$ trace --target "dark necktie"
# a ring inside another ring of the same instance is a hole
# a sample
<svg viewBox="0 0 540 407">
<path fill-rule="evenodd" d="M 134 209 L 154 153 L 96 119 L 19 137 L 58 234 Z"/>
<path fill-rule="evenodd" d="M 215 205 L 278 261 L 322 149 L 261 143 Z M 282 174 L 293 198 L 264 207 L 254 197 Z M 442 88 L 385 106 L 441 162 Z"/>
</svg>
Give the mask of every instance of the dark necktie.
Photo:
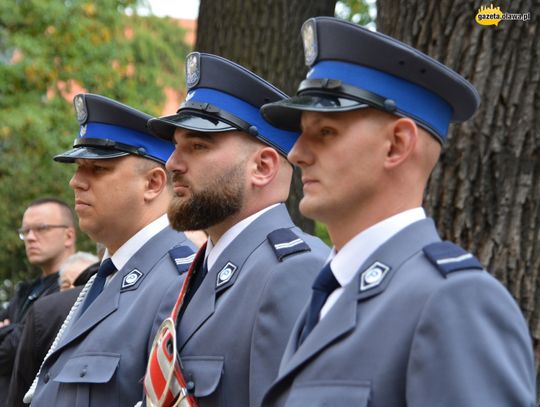
<svg viewBox="0 0 540 407">
<path fill-rule="evenodd" d="M 89 291 L 81 308 L 81 311 L 79 315 L 81 315 L 98 296 L 103 290 L 107 277 L 117 270 L 110 258 L 108 258 L 102 262 L 99 268 L 94 281 Z"/>
<path fill-rule="evenodd" d="M 320 312 L 324 304 L 332 292 L 340 286 L 339 282 L 336 279 L 330 267 L 330 263 L 328 263 L 321 271 L 315 280 L 312 287 L 313 290 L 309 309 L 307 315 L 305 324 L 299 339 L 298 346 L 303 342 L 318 322 Z"/>
<path fill-rule="evenodd" d="M 178 316 L 177 321 L 180 321 L 189 303 L 200 286 L 205 277 L 208 272 L 207 265 L 207 259 L 203 258 L 201 262 L 196 266 L 198 266 L 196 271 L 192 278 L 192 280 L 189 285 L 181 308 Z"/>
</svg>

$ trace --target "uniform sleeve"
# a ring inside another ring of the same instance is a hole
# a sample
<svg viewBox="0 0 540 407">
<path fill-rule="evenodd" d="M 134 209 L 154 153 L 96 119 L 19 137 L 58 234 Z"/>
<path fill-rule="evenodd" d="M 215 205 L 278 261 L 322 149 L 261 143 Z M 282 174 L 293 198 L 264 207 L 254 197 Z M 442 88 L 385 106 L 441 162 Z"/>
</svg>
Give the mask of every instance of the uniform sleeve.
<svg viewBox="0 0 540 407">
<path fill-rule="evenodd" d="M 500 283 L 484 272 L 462 271 L 450 275 L 440 289 L 431 296 L 424 308 L 412 344 L 407 376 L 407 405 L 413 407 L 476 407 L 480 406 L 501 407 L 534 407 L 536 398 L 534 358 L 530 338 L 526 324 L 518 307 L 510 295 Z"/>
<path fill-rule="evenodd" d="M 293 327 L 306 303 L 311 292 L 311 285 L 315 275 L 319 271 L 323 260 L 305 259 L 306 256 L 296 256 L 296 258 L 286 259 L 283 263 L 279 263 L 271 272 L 260 300 L 252 334 L 251 347 L 249 388 L 250 392 L 250 406 L 259 406 L 263 396 L 277 375 L 281 359 Z"/>
</svg>

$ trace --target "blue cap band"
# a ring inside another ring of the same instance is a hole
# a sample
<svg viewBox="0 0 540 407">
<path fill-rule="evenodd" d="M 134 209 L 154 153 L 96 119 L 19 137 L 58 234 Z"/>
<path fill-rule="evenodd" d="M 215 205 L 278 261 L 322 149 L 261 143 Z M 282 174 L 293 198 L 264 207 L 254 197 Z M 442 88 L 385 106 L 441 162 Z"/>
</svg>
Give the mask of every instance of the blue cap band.
<svg viewBox="0 0 540 407">
<path fill-rule="evenodd" d="M 393 75 L 366 67 L 345 62 L 326 60 L 314 65 L 307 75 L 307 79 L 332 79 L 341 80 L 343 83 L 357 87 L 395 101 L 398 112 L 423 124 L 433 131 L 444 140 L 446 138 L 453 111 L 450 105 L 444 100 L 432 92 L 420 86 Z"/>
<path fill-rule="evenodd" d="M 90 138 L 110 140 L 138 148 L 144 149 L 144 155 L 153 157 L 164 162 L 166 162 L 174 150 L 174 146 L 172 143 L 135 130 L 119 126 L 101 123 L 94 123 L 90 122 L 80 128 L 87 127 L 83 135 L 78 137 L 79 139 Z"/>
<path fill-rule="evenodd" d="M 194 101 L 202 103 L 209 103 L 239 118 L 257 128 L 260 137 L 269 144 L 281 150 L 286 154 L 291 150 L 298 136 L 297 132 L 291 132 L 279 129 L 269 124 L 261 115 L 259 109 L 229 94 L 208 88 L 195 88 L 187 94 L 186 101 Z"/>
</svg>

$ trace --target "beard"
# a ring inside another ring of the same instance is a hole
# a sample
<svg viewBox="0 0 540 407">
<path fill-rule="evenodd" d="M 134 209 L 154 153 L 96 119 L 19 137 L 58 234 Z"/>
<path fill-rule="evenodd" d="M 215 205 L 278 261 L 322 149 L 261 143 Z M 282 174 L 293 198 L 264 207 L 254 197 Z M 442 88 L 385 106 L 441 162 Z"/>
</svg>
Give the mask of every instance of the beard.
<svg viewBox="0 0 540 407">
<path fill-rule="evenodd" d="M 193 190 L 191 196 L 184 198 L 180 198 L 176 196 L 172 198 L 168 208 L 167 214 L 172 228 L 178 231 L 204 230 L 222 222 L 229 217 L 238 213 L 242 208 L 245 194 L 244 177 L 245 166 L 243 162 L 235 166 L 225 173 L 214 179 L 201 190 L 197 191 Z M 173 182 L 181 180 L 181 176 L 173 173 Z"/>
</svg>

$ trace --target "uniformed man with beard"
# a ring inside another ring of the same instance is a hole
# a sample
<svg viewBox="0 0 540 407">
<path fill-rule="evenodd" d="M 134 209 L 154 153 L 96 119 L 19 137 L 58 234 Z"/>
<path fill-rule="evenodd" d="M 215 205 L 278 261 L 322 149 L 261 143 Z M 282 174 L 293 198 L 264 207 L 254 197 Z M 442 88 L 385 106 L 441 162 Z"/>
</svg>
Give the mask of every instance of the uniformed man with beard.
<svg viewBox="0 0 540 407">
<path fill-rule="evenodd" d="M 219 406 L 256 406 L 277 372 L 279 361 L 291 328 L 309 294 L 311 282 L 328 255 L 329 249 L 318 239 L 304 233 L 294 225 L 284 204 L 288 196 L 293 169 L 285 158 L 297 134 L 278 130 L 266 122 L 258 112 L 264 102 L 282 100 L 286 95 L 270 84 L 241 66 L 215 55 L 193 53 L 188 56 L 186 76 L 188 95 L 176 114 L 149 121 L 149 128 L 159 137 L 174 141 L 175 149 L 166 166 L 173 176 L 174 195 L 168 213 L 171 224 L 177 230 L 205 229 L 209 236 L 207 244 L 199 251 L 185 291 L 181 294 L 176 311 L 171 318 L 176 325 L 176 345 L 190 397 L 202 407 Z M 163 386 L 171 374 L 172 364 L 163 364 L 163 358 L 158 356 L 150 361 L 145 382 L 148 405 L 169 405 L 181 390 L 174 385 Z M 171 336 L 169 321 L 160 333 L 163 340 Z M 178 297 L 178 291 L 170 291 L 167 295 Z M 168 354 L 168 360 L 173 360 L 175 354 Z M 161 346 L 154 351 L 159 354 Z"/>
</svg>

